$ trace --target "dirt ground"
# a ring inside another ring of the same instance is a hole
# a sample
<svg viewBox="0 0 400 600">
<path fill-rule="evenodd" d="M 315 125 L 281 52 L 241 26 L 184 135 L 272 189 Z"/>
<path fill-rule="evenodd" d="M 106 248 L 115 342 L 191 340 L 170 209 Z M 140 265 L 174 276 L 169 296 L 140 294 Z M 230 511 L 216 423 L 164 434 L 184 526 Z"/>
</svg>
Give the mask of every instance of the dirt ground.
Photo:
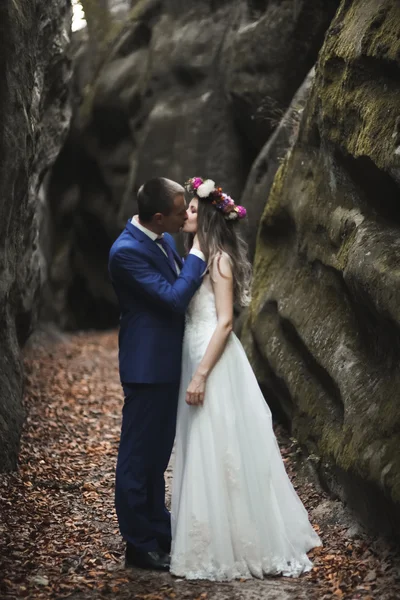
<svg viewBox="0 0 400 600">
<path fill-rule="evenodd" d="M 314 564 L 313 571 L 293 581 L 279 577 L 229 583 L 191 582 L 177 579 L 168 574 L 123 568 L 124 545 L 119 535 L 113 503 L 114 472 L 119 439 L 122 399 L 117 366 L 117 332 L 62 335 L 48 330 L 35 335 L 25 352 L 26 385 L 25 400 L 27 418 L 22 438 L 19 468 L 15 473 L 0 475 L 0 598 L 19 598 L 92 600 L 106 598 L 149 600 L 185 599 L 192 600 L 326 600 L 331 599 L 400 600 L 400 557 L 397 550 L 384 541 L 367 535 L 339 501 L 328 498 L 320 488 L 307 461 L 294 440 L 278 425 L 276 432 L 287 470 L 325 545 L 310 554 Z M 172 463 L 167 474 L 170 483 Z"/>
</svg>

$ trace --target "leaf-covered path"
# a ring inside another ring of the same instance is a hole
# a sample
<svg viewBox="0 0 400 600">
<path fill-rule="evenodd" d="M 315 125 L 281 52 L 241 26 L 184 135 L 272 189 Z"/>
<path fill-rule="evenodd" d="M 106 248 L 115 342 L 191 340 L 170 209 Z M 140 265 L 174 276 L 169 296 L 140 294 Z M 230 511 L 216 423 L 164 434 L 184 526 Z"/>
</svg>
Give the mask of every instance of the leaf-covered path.
<svg viewBox="0 0 400 600">
<path fill-rule="evenodd" d="M 15 473 L 0 475 L 0 598 L 68 598 L 87 600 L 106 598 L 149 600 L 183 599 L 192 600 L 265 599 L 278 600 L 367 599 L 392 600 L 400 598 L 400 560 L 396 552 L 384 543 L 367 537 L 352 521 L 339 502 L 328 499 L 313 481 L 296 444 L 278 426 L 277 433 L 287 469 L 323 540 L 324 547 L 313 552 L 314 570 L 297 580 L 271 578 L 223 584 L 204 582 L 191 583 L 173 578 L 169 574 L 123 569 L 123 545 L 119 536 L 113 505 L 114 470 L 118 445 L 122 399 L 117 370 L 117 339 L 115 331 L 106 333 L 89 333 L 66 336 L 44 333 L 37 335 L 25 352 L 26 383 L 25 400 L 27 418 L 22 439 L 19 470 Z"/>
</svg>

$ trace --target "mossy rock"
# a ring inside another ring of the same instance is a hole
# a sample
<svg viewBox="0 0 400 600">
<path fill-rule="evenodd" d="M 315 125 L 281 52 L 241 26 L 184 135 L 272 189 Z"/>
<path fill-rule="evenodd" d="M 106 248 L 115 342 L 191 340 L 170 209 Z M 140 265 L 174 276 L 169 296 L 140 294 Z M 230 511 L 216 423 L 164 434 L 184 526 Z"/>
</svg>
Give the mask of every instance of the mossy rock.
<svg viewBox="0 0 400 600">
<path fill-rule="evenodd" d="M 383 498 L 391 504 L 388 513 L 400 515 L 400 407 L 397 399 L 400 382 L 400 207 L 399 171 L 400 41 L 398 34 L 400 6 L 396 0 L 343 2 L 328 32 L 317 65 L 315 82 L 303 116 L 297 141 L 277 172 L 259 227 L 254 270 L 253 298 L 245 330 L 247 350 L 256 347 L 258 372 L 261 355 L 267 375 L 261 376 L 266 394 L 278 398 L 297 437 L 337 473 L 341 473 L 342 495 L 366 520 L 378 507 L 372 503 L 365 512 L 352 481 L 371 486 L 371 498 Z M 400 534 L 400 518 L 395 517 L 396 525 Z M 389 520 L 382 530 L 389 531 Z"/>
</svg>

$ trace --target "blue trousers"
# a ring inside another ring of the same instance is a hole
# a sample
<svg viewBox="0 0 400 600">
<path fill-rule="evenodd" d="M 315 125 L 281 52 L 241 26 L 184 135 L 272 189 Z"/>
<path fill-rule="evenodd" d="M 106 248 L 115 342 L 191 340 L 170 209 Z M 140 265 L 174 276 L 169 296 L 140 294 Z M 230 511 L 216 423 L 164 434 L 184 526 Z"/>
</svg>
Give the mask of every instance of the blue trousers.
<svg viewBox="0 0 400 600">
<path fill-rule="evenodd" d="M 122 426 L 116 473 L 115 503 L 121 536 L 138 550 L 147 551 L 158 550 L 158 541 L 165 542 L 170 541 L 171 537 L 170 515 L 165 505 L 165 483 L 164 476 L 171 454 L 175 436 L 179 383 L 165 383 L 161 384 L 123 384 L 125 398 L 122 419 Z"/>
</svg>

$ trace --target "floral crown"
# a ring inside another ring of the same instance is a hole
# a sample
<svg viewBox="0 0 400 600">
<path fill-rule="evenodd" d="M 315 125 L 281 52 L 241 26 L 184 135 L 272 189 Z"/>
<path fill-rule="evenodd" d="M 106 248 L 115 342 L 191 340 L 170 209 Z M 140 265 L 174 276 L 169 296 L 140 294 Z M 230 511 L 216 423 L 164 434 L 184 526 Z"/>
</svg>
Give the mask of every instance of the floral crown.
<svg viewBox="0 0 400 600">
<path fill-rule="evenodd" d="M 200 177 L 194 177 L 185 182 L 185 187 L 188 192 L 194 194 L 203 200 L 210 200 L 217 210 L 223 213 L 224 218 L 227 220 L 243 219 L 246 215 L 247 211 L 243 206 L 236 205 L 233 199 L 222 191 L 222 187 L 216 187 L 214 181 L 210 179 L 203 179 Z"/>
</svg>

